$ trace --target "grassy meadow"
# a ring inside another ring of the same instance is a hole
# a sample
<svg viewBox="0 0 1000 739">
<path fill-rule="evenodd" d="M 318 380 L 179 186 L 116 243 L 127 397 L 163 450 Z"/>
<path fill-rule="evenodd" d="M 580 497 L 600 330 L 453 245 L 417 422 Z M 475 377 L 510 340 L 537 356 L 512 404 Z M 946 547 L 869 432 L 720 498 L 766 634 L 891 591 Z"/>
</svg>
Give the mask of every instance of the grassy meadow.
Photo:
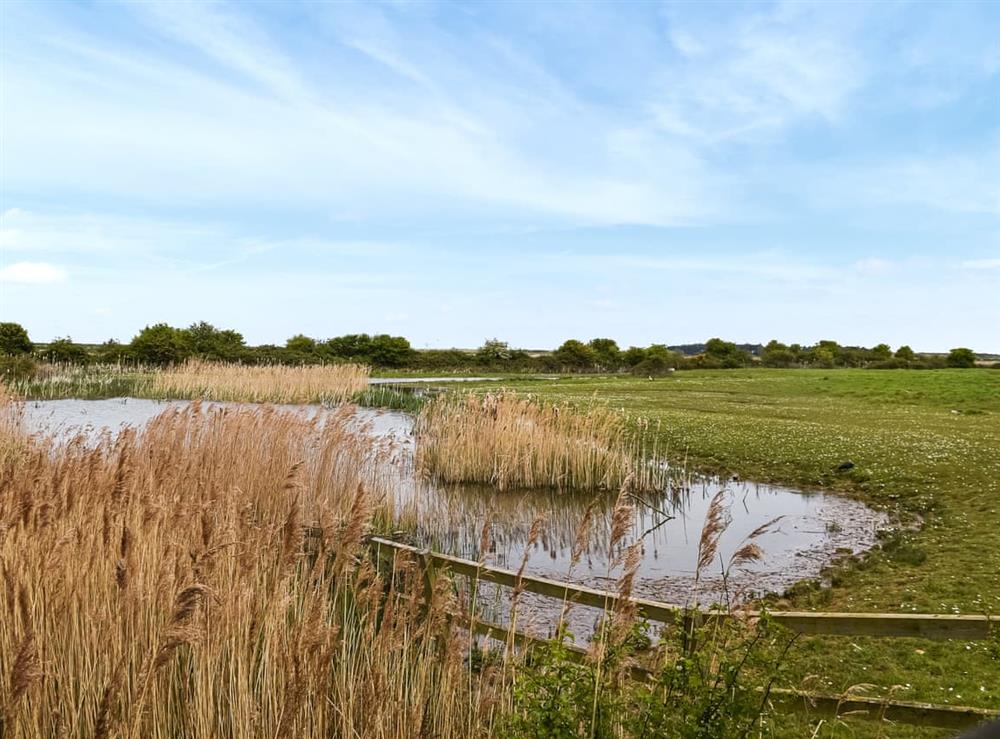
<svg viewBox="0 0 1000 739">
<path fill-rule="evenodd" d="M 0 500 L 7 533 L 0 536 L 0 553 L 21 570 L 0 603 L 10 617 L 0 629 L 0 696 L 16 736 L 38 736 L 60 727 L 44 717 L 75 705 L 78 735 L 94 735 L 100 718 L 129 735 L 166 735 L 181 725 L 232 736 L 252 725 L 212 726 L 210 713 L 231 695 L 247 708 L 240 721 L 263 720 L 253 711 L 284 706 L 298 688 L 309 699 L 264 728 L 269 733 L 359 730 L 363 736 L 401 736 L 426 695 L 438 695 L 443 723 L 427 725 L 438 735 L 532 735 L 525 727 L 568 711 L 569 684 L 600 685 L 592 672 L 570 679 L 554 654 L 511 673 L 437 664 L 435 655 L 469 652 L 437 633 L 432 641 L 417 638 L 424 616 L 415 611 L 395 627 L 402 651 L 378 641 L 386 588 L 370 590 L 373 573 L 362 567 L 334 585 L 326 574 L 291 565 L 281 523 L 292 515 L 334 532 L 331 551 L 352 517 L 363 516 L 362 530 L 374 528 L 383 496 L 351 451 L 340 451 L 350 477 L 322 483 L 315 468 L 294 466 L 311 431 L 284 420 L 281 435 L 242 415 L 228 432 L 254 447 L 223 452 L 222 430 L 199 432 L 207 447 L 182 455 L 180 425 L 208 423 L 196 414 L 159 421 L 148 448 L 137 438 L 88 456 L 81 449 L 55 467 L 44 450 L 11 442 L 0 453 L 9 472 L 26 453 L 38 468 L 18 477 L 18 495 Z M 463 383 L 430 428 L 440 443 L 431 471 L 449 468 L 456 479 L 484 479 L 510 473 L 497 460 L 530 453 L 530 443 L 478 459 L 461 445 L 482 451 L 477 435 L 494 440 L 492 407 L 467 400 L 469 390 L 494 397 L 502 386 L 550 407 L 605 407 L 642 422 L 655 453 L 697 470 L 804 488 L 835 490 L 891 512 L 895 525 L 875 551 L 830 570 L 826 585 L 805 582 L 772 603 L 778 609 L 1000 614 L 1000 372 L 988 370 L 753 370 L 687 371 L 656 379 L 617 376 L 505 377 L 502 382 Z M 780 686 L 991 708 L 1000 707 L 1000 643 L 826 637 L 799 639 L 778 673 Z M 208 397 L 203 390 L 149 370 L 63 370 L 11 388 L 22 397 Z M 944 732 L 858 721 L 825 721 L 769 716 L 764 723 L 780 736 L 946 736 Z M 387 681 L 405 659 L 413 682 L 396 712 L 358 713 L 368 694 L 350 694 L 349 681 Z M 348 372 L 335 383 L 337 396 L 417 412 L 420 398 L 389 386 L 360 390 L 358 377 Z M 349 662 L 324 676 L 304 649 L 318 639 L 316 649 L 348 649 Z M 39 681 L 38 672 L 89 675 L 71 702 L 59 703 L 58 681 Z M 356 713 L 309 716 L 331 685 Z M 618 687 L 601 687 L 618 711 L 613 736 L 637 736 L 619 719 L 638 705 L 622 698 Z M 93 511 L 68 495 L 73 477 L 99 481 Z M 289 385 L 284 376 L 248 395 L 230 395 L 231 399 L 281 400 Z M 211 673 L 225 659 L 237 659 L 238 670 L 190 688 L 183 674 Z M 69 618 L 75 653 L 56 657 L 44 639 L 53 639 Z M 284 674 L 266 685 L 247 681 L 273 654 Z M 269 554 L 258 569 L 242 571 L 245 547 L 247 542 Z M 250 626 L 262 629 L 255 650 L 241 652 L 238 640 Z M 77 587 L 70 562 L 100 562 Z M 105 656 L 85 624 L 118 643 Z M 362 664 L 360 655 L 370 637 L 379 663 Z M 303 402 L 333 398 L 333 386 L 304 395 Z M 303 492 L 269 501 L 266 490 L 285 491 L 288 484 Z M 276 624 L 283 619 L 295 627 L 289 639 L 278 638 Z M 258 511 L 247 520 L 238 505 L 243 494 Z M 178 472 L 156 488 L 150 480 L 175 466 Z M 163 527 L 179 521 L 190 527 L 170 538 Z M 420 596 L 410 583 L 398 592 L 409 603 Z M 225 562 L 192 569 L 208 553 Z M 30 679 L 24 688 L 13 678 L 20 664 Z M 317 583 L 334 595 L 329 604 L 316 596 Z M 100 602 L 109 593 L 117 593 L 112 613 Z M 137 546 L 136 533 L 152 525 L 147 542 Z M 27 524 L 45 528 L 45 536 L 27 536 Z M 223 384 L 242 388 L 236 369 Z M 206 524 L 203 512 L 218 506 L 217 519 Z M 130 592 L 114 584 L 119 576 L 135 584 Z M 561 421 L 555 430 L 575 434 L 572 422 Z M 147 707 L 177 705 L 177 716 Z M 260 599 L 278 597 L 282 612 Z M 532 425 L 548 423 L 544 414 L 529 418 Z M 725 665 L 713 655 L 708 673 Z M 198 491 L 198 501 L 185 499 L 186 489 Z M 348 648 L 336 634 L 354 634 Z M 243 600 L 216 592 L 243 591 Z M 524 423 L 525 408 L 509 415 Z M 210 615 L 224 619 L 209 631 Z M 179 707 L 189 694 L 196 707 Z M 536 698 L 556 693 L 540 708 Z M 335 484 L 317 499 L 318 486 Z"/>
<path fill-rule="evenodd" d="M 894 513 L 899 527 L 873 555 L 831 572 L 833 588 L 800 587 L 778 606 L 824 610 L 1000 614 L 1000 372 L 985 370 L 894 371 L 873 370 L 775 370 L 682 371 L 666 378 L 576 377 L 547 380 L 505 381 L 505 385 L 552 401 L 590 403 L 594 398 L 657 422 L 667 455 L 704 471 L 738 475 L 751 480 L 841 491 Z M 838 693 L 855 684 L 872 683 L 876 694 L 892 691 L 897 699 L 1000 707 L 1000 644 L 826 638 L 806 640 L 798 647 L 797 670 L 816 688 Z M 853 461 L 855 468 L 841 472 L 836 469 L 844 461 Z"/>
</svg>

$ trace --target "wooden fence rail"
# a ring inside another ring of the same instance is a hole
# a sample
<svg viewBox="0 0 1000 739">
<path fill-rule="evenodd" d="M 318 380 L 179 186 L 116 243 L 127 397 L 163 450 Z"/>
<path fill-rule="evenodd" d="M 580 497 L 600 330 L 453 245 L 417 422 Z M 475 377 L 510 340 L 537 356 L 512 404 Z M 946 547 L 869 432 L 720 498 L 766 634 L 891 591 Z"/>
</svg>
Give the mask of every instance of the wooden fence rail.
<svg viewBox="0 0 1000 739">
<path fill-rule="evenodd" d="M 769 618 L 800 634 L 846 636 L 907 637 L 935 639 L 980 640 L 996 635 L 1000 619 L 983 615 L 775 612 L 768 611 Z M 832 695 L 785 689 L 771 689 L 771 702 L 789 710 L 827 717 L 848 716 L 959 730 L 1000 717 L 1000 711 L 961 706 L 951 706 L 866 697 L 854 694 Z M 620 599 L 618 594 L 572 583 L 522 574 L 378 537 L 370 537 L 368 541 L 379 557 L 391 559 L 400 551 L 419 560 L 428 571 L 448 572 L 507 587 L 515 587 L 550 598 L 608 610 L 613 609 Z M 480 635 L 526 647 L 546 640 L 503 626 L 478 620 L 464 625 Z M 639 614 L 651 621 L 671 623 L 686 610 L 683 606 L 632 597 Z M 706 609 L 700 613 L 705 621 L 732 618 L 731 613 Z M 567 654 L 572 660 L 581 661 L 587 650 L 567 643 Z M 649 676 L 643 668 L 635 667 L 632 676 L 641 681 Z M 743 612 L 743 617 L 759 615 L 757 611 Z"/>
<path fill-rule="evenodd" d="M 852 613 L 838 613 L 779 611 L 768 611 L 768 618 L 798 633 L 809 635 L 871 636 L 876 637 L 912 637 L 928 639 L 984 640 L 1000 629 L 1000 618 L 983 615 Z M 607 610 L 614 608 L 619 599 L 618 594 L 577 584 L 524 574 L 520 576 L 515 572 L 373 536 L 369 541 L 373 546 L 393 551 L 404 551 L 421 558 L 429 558 L 436 567 L 447 569 L 454 573 L 509 587 L 519 586 L 526 591 L 552 598 Z M 640 616 L 652 621 L 671 623 L 685 608 L 679 605 L 632 597 Z M 706 621 L 732 618 L 729 612 L 706 610 L 703 615 Z M 758 612 L 743 612 L 742 616 L 755 617 Z"/>
</svg>

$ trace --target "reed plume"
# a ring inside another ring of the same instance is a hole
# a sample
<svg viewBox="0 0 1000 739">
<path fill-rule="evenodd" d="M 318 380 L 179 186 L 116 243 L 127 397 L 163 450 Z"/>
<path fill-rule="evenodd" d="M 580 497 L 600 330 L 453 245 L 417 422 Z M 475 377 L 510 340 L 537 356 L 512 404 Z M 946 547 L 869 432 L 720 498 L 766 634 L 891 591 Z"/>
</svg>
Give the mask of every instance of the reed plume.
<svg viewBox="0 0 1000 739">
<path fill-rule="evenodd" d="M 505 490 L 523 488 L 548 488 L 596 491 L 620 489 L 627 480 L 633 490 L 662 490 L 666 483 L 666 465 L 645 450 L 642 427 L 621 414 L 597 405 L 584 409 L 549 404 L 508 390 L 484 395 L 445 395 L 427 404 L 420 413 L 415 430 L 417 438 L 417 465 L 421 470 L 446 482 L 480 482 Z"/>
</svg>

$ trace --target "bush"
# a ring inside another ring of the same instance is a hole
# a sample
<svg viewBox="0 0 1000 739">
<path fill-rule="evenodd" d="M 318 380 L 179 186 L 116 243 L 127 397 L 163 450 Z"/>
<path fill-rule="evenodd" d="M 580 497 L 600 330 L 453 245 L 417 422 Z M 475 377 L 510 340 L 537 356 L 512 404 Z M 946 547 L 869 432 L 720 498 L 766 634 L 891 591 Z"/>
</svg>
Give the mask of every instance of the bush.
<svg viewBox="0 0 1000 739">
<path fill-rule="evenodd" d="M 33 345 L 26 330 L 19 324 L 11 322 L 0 322 L 0 354 L 10 355 L 27 354 L 33 350 Z"/>
<path fill-rule="evenodd" d="M 672 373 L 675 368 L 662 356 L 654 356 L 640 362 L 632 368 L 631 373 L 636 376 L 659 377 Z"/>
<path fill-rule="evenodd" d="M 70 337 L 54 339 L 46 348 L 43 354 L 45 360 L 52 363 L 77 364 L 85 364 L 89 362 L 90 357 L 87 351 L 83 346 L 74 343 Z"/>
<path fill-rule="evenodd" d="M 976 354 L 970 349 L 962 347 L 952 349 L 948 354 L 946 362 L 949 367 L 958 368 L 970 368 L 975 366 L 976 360 Z"/>
<path fill-rule="evenodd" d="M 188 343 L 186 334 L 183 330 L 174 328 L 164 323 L 145 327 L 132 341 L 130 345 L 131 355 L 140 362 L 163 365 L 181 362 L 191 354 L 191 349 Z"/>
<path fill-rule="evenodd" d="M 12 383 L 17 381 L 28 380 L 34 376 L 37 369 L 37 365 L 30 356 L 22 355 L 17 356 L 0 356 L 0 382 L 7 383 Z"/>
</svg>

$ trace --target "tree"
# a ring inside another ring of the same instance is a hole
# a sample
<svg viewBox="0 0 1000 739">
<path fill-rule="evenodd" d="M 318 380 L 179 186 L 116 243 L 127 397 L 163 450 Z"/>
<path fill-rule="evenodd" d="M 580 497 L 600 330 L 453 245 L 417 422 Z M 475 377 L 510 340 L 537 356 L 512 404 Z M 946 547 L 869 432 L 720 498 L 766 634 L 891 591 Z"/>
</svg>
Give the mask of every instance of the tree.
<svg viewBox="0 0 1000 739">
<path fill-rule="evenodd" d="M 842 353 L 842 348 L 836 341 L 830 340 L 822 340 L 809 350 L 810 362 L 819 366 L 830 368 L 842 363 L 841 355 Z"/>
<path fill-rule="evenodd" d="M 154 364 L 168 364 L 180 362 L 187 358 L 191 353 L 184 331 L 172 327 L 164 323 L 146 327 L 137 335 L 133 338 L 130 344 L 130 351 L 137 360 Z"/>
<path fill-rule="evenodd" d="M 56 338 L 49 344 L 45 353 L 46 358 L 51 362 L 74 363 L 86 363 L 89 359 L 86 349 L 79 345 L 74 343 L 70 337 Z"/>
<path fill-rule="evenodd" d="M 634 367 L 639 364 L 647 358 L 647 353 L 645 349 L 631 345 L 626 351 L 622 353 L 622 360 L 627 367 Z"/>
<path fill-rule="evenodd" d="M 735 368 L 745 366 L 750 362 L 750 356 L 748 352 L 740 349 L 732 342 L 728 342 L 718 338 L 712 338 L 706 342 L 704 354 L 707 360 L 706 365 L 727 368 Z"/>
<path fill-rule="evenodd" d="M 192 352 L 206 359 L 230 361 L 239 359 L 245 347 L 244 337 L 239 333 L 233 330 L 221 330 L 204 321 L 193 324 L 184 330 L 185 337 Z"/>
<path fill-rule="evenodd" d="M 675 369 L 679 367 L 683 360 L 683 356 L 677 352 L 670 350 L 665 344 L 651 344 L 645 351 L 645 358 L 654 361 L 668 368 Z"/>
<path fill-rule="evenodd" d="M 317 345 L 315 339 L 309 337 L 302 334 L 298 334 L 289 338 L 286 342 L 286 349 L 292 352 L 305 355 L 310 355 L 315 354 Z"/>
<path fill-rule="evenodd" d="M 99 362 L 108 363 L 116 363 L 120 362 L 126 358 L 128 353 L 127 348 L 114 339 L 109 339 L 100 345 L 96 351 L 96 357 Z"/>
<path fill-rule="evenodd" d="M 492 339 L 487 339 L 483 344 L 476 352 L 476 356 L 479 361 L 484 364 L 492 364 L 507 361 L 511 359 L 512 354 L 508 343 L 494 338 Z"/>
<path fill-rule="evenodd" d="M 831 348 L 827 347 L 814 347 L 809 352 L 809 360 L 812 365 L 824 368 L 830 368 L 834 367 L 837 361 L 837 356 Z"/>
<path fill-rule="evenodd" d="M 578 340 L 573 339 L 565 341 L 552 355 L 561 367 L 579 370 L 592 369 L 597 359 L 595 352 L 589 346 Z"/>
<path fill-rule="evenodd" d="M 371 342 L 370 362 L 374 365 L 380 367 L 403 367 L 411 361 L 415 353 L 408 340 L 403 337 L 396 337 L 385 334 L 380 334 L 372 337 Z"/>
<path fill-rule="evenodd" d="M 12 322 L 0 322 L 0 354 L 10 355 L 29 354 L 34 348 L 27 332 L 20 324 Z"/>
<path fill-rule="evenodd" d="M 970 368 L 975 366 L 976 360 L 976 354 L 969 348 L 960 347 L 952 349 L 948 354 L 946 362 L 949 367 L 960 368 Z"/>
<path fill-rule="evenodd" d="M 596 362 L 602 369 L 609 370 L 617 369 L 621 362 L 621 350 L 617 344 L 613 339 L 605 338 L 595 338 L 588 343 L 588 347 L 592 350 L 596 358 Z"/>
<path fill-rule="evenodd" d="M 877 345 L 870 350 L 870 358 L 874 361 L 880 362 L 889 360 L 892 356 L 892 352 L 890 347 L 888 344 L 882 343 Z"/>
<path fill-rule="evenodd" d="M 912 348 L 907 345 L 903 345 L 897 349 L 894 356 L 901 361 L 912 362 L 917 358 Z"/>
<path fill-rule="evenodd" d="M 371 362 L 372 346 L 372 337 L 367 334 L 352 334 L 331 338 L 326 343 L 326 349 L 330 356 L 340 359 L 367 362 Z"/>
<path fill-rule="evenodd" d="M 763 349 L 761 353 L 761 361 L 764 366 L 771 367 L 783 367 L 785 368 L 793 366 L 796 362 L 797 357 L 794 351 L 786 345 L 776 340 L 771 340 Z"/>
</svg>

